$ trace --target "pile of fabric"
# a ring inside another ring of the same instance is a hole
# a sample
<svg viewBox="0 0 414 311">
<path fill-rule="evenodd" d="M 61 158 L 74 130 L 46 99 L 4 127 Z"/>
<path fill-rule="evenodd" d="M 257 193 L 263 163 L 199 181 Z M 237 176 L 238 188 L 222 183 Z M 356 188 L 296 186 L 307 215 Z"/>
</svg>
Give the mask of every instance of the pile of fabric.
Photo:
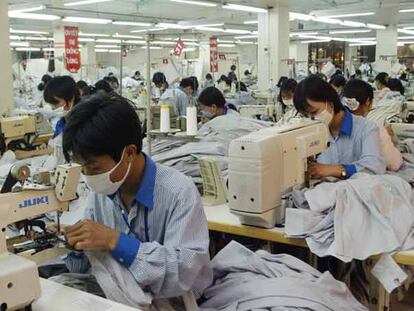
<svg viewBox="0 0 414 311">
<path fill-rule="evenodd" d="M 286 214 L 286 232 L 288 236 L 298 238 L 305 238 L 310 250 L 319 257 L 333 256 L 344 262 L 350 262 L 354 259 L 364 260 L 374 255 L 383 254 L 389 254 L 400 251 L 414 249 L 414 218 L 413 193 L 410 185 L 404 180 L 398 176 L 386 175 L 381 176 L 361 173 L 354 175 L 351 179 L 334 183 L 324 182 L 309 190 L 307 189 L 293 191 L 293 200 L 297 208 L 287 209 Z M 388 291 L 391 291 L 402 283 L 407 276 L 393 261 L 390 256 L 384 255 L 375 268 L 376 276 Z M 383 264 L 384 266 L 383 273 L 378 272 Z"/>
<path fill-rule="evenodd" d="M 241 117 L 236 112 L 215 118 L 201 127 L 198 133 L 199 141 L 193 142 L 162 140 L 154 142 L 152 146 L 153 158 L 156 162 L 172 167 L 192 178 L 197 183 L 201 183 L 201 175 L 198 160 L 204 157 L 214 157 L 218 162 L 224 177 L 227 175 L 227 163 L 228 149 L 231 141 L 239 137 L 243 136 L 271 125 L 271 123 Z"/>
<path fill-rule="evenodd" d="M 385 124 L 386 122 L 395 121 L 400 122 L 400 120 L 405 100 L 405 97 L 398 92 L 389 91 L 380 101 L 374 103 L 373 108 L 369 114 L 368 114 L 367 118 L 372 121 L 379 124 Z"/>
</svg>

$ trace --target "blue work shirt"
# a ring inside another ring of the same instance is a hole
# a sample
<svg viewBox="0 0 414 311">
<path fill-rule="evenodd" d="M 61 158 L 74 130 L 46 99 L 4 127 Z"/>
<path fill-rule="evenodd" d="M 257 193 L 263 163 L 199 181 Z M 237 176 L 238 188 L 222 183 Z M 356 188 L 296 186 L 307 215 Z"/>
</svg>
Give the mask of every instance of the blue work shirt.
<svg viewBox="0 0 414 311">
<path fill-rule="evenodd" d="M 121 232 L 120 238 L 111 256 L 131 272 L 141 288 L 151 292 L 156 298 L 180 296 L 190 288 L 196 289 L 198 294 L 212 283 L 212 275 L 208 266 L 209 262 L 209 240 L 208 225 L 199 193 L 192 180 L 174 169 L 156 163 L 147 155 L 143 177 L 138 191 L 128 215 L 118 192 L 111 196 L 94 193 L 89 195 L 86 213 L 86 218 L 107 226 Z M 75 273 L 86 273 L 89 267 L 87 256 L 71 255 L 65 260 L 70 272 Z"/>
<path fill-rule="evenodd" d="M 345 115 L 343 120 L 337 137 L 329 136 L 329 148 L 322 153 L 318 158 L 318 162 L 324 164 L 333 164 L 344 165 L 347 174 L 346 179 L 358 172 L 365 171 L 376 174 L 384 174 L 386 170 L 386 165 L 382 155 L 379 134 L 379 130 L 376 124 L 362 117 L 353 115 L 348 109 L 345 109 Z"/>
<path fill-rule="evenodd" d="M 64 117 L 61 117 L 56 124 L 55 130 L 53 136 L 53 138 L 55 138 L 61 134 L 63 133 L 65 127 L 66 121 Z"/>
<path fill-rule="evenodd" d="M 176 111 L 179 116 L 185 116 L 186 114 L 186 109 L 190 104 L 190 96 L 187 95 L 181 87 L 180 87 L 173 89 L 169 89 L 164 92 L 160 98 L 160 105 L 167 104 L 174 107 Z"/>
</svg>

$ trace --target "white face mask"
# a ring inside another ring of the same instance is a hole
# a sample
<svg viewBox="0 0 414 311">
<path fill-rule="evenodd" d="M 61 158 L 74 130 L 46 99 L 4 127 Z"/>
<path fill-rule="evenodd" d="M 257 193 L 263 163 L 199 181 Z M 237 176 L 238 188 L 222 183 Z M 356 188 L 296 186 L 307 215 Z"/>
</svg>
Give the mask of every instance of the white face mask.
<svg viewBox="0 0 414 311">
<path fill-rule="evenodd" d="M 124 177 L 120 181 L 116 182 L 111 182 L 110 176 L 119 166 L 122 160 L 124 153 L 123 153 L 120 162 L 110 170 L 104 173 L 95 175 L 82 175 L 85 181 L 88 186 L 93 192 L 98 193 L 109 195 L 116 193 L 125 181 L 128 176 L 130 172 L 131 166 L 131 162 L 129 165 L 126 173 Z"/>
<path fill-rule="evenodd" d="M 315 116 L 314 117 L 315 120 L 319 121 L 324 124 L 329 128 L 329 124 L 330 124 L 333 118 L 333 114 L 331 114 L 328 110 L 328 103 L 326 103 L 326 107 L 325 108 L 322 112 Z"/>
<path fill-rule="evenodd" d="M 283 103 L 288 107 L 293 107 L 294 105 L 293 99 L 289 99 L 287 100 L 283 100 Z"/>
</svg>

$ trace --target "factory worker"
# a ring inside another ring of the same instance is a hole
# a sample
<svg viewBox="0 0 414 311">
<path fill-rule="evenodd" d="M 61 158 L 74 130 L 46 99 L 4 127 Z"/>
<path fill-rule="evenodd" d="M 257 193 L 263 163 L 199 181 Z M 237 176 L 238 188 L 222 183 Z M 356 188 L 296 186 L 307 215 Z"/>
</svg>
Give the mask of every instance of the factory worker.
<svg viewBox="0 0 414 311">
<path fill-rule="evenodd" d="M 155 87 L 154 89 L 153 87 L 153 97 L 159 98 L 169 87 L 169 85 L 166 78 L 164 74 L 160 72 L 156 72 L 153 76 L 152 81 Z"/>
<path fill-rule="evenodd" d="M 393 78 L 395 79 L 389 79 L 388 82 L 388 87 L 391 91 L 395 92 L 399 92 L 403 97 L 405 93 L 405 88 L 402 83 L 400 79 Z"/>
<path fill-rule="evenodd" d="M 344 88 L 342 101 L 345 106 L 347 106 L 352 113 L 359 116 L 366 117 L 371 109 L 373 101 L 374 95 L 372 87 L 364 81 L 355 79 L 349 81 Z M 377 124 L 379 128 L 379 134 L 382 154 L 388 170 L 395 171 L 399 170 L 403 163 L 403 158 L 400 152 L 393 143 L 393 133 L 390 127 L 386 128 L 383 124 Z"/>
<path fill-rule="evenodd" d="M 60 117 L 56 123 L 53 138 L 49 143 L 50 147 L 54 148 L 54 155 L 56 159 L 56 164 L 64 164 L 65 162 L 63 155 L 62 144 L 62 134 L 66 124 L 67 115 L 71 110 L 80 100 L 80 91 L 75 81 L 69 76 L 59 76 L 51 79 L 46 86 L 44 93 L 44 98 L 45 102 L 49 103 L 56 114 Z"/>
<path fill-rule="evenodd" d="M 45 106 L 44 105 L 44 100 L 43 96 L 46 86 L 50 81 L 52 78 L 50 75 L 46 74 L 42 76 L 41 81 L 38 85 L 37 88 L 37 95 L 35 96 L 36 98 L 37 103 L 36 106 L 41 107 Z"/>
<path fill-rule="evenodd" d="M 204 88 L 213 87 L 215 84 L 213 77 L 210 73 L 207 73 L 205 77 L 205 79 Z"/>
<path fill-rule="evenodd" d="M 335 89 L 339 96 L 340 95 L 341 95 L 346 82 L 345 76 L 337 74 L 339 75 L 334 75 L 329 82 L 330 85 Z"/>
<path fill-rule="evenodd" d="M 170 106 L 174 107 L 176 111 L 179 116 L 186 116 L 186 109 L 190 104 L 193 98 L 192 98 L 196 90 L 196 86 L 198 89 L 198 82 L 196 83 L 192 77 L 182 79 L 178 88 L 166 90 L 161 96 L 159 102 L 161 106 L 167 104 Z"/>
<path fill-rule="evenodd" d="M 336 68 L 332 61 L 332 58 L 329 57 L 323 67 L 321 71 L 321 73 L 322 73 L 326 76 L 328 80 L 335 74 L 336 70 Z"/>
<path fill-rule="evenodd" d="M 375 82 L 377 91 L 374 98 L 376 102 L 381 101 L 390 90 L 388 86 L 389 75 L 387 73 L 383 72 L 380 72 L 375 78 Z"/>
<path fill-rule="evenodd" d="M 202 116 L 202 123 L 206 123 L 216 117 L 217 117 L 229 114 L 239 114 L 236 109 L 234 105 L 227 104 L 223 94 L 220 90 L 214 87 L 209 87 L 202 91 L 198 99 L 201 106 Z"/>
<path fill-rule="evenodd" d="M 279 125 L 287 123 L 298 114 L 293 102 L 293 98 L 295 90 L 298 84 L 296 80 L 292 79 L 286 79 L 280 87 L 280 91 L 276 108 L 276 118 Z"/>
<path fill-rule="evenodd" d="M 324 80 L 316 76 L 312 76 L 300 82 L 296 89 L 294 97 L 294 103 L 297 110 L 306 116 L 314 118 L 327 126 L 330 132 L 329 147 L 318 158 L 316 163 L 310 163 L 308 170 L 311 178 L 318 179 L 326 177 L 333 177 L 346 179 L 358 172 L 364 171 L 376 174 L 384 174 L 386 166 L 381 153 L 379 131 L 377 125 L 362 117 L 353 115 L 348 109 L 344 108 L 336 91 Z"/>
<path fill-rule="evenodd" d="M 133 79 L 137 81 L 141 81 L 143 80 L 141 76 L 141 73 L 138 71 L 137 70 L 132 78 Z"/>
<path fill-rule="evenodd" d="M 232 65 L 230 69 L 231 70 L 228 75 L 228 79 L 229 78 L 231 82 L 236 81 L 237 81 L 237 76 L 235 72 L 236 72 L 236 66 L 234 65 Z"/>
<path fill-rule="evenodd" d="M 142 289 L 152 294 L 154 298 L 167 298 L 180 296 L 192 288 L 199 294 L 211 283 L 211 274 L 209 268 L 209 236 L 207 222 L 199 193 L 192 180 L 176 170 L 154 162 L 151 158 L 142 152 L 142 133 L 138 117 L 131 103 L 126 99 L 114 93 L 90 96 L 73 109 L 68 119 L 63 138 L 64 153 L 67 160 L 81 164 L 84 179 L 91 191 L 87 201 L 85 220 L 64 229 L 66 241 L 77 250 L 94 251 L 103 251 L 103 255 L 111 257 L 128 270 Z M 66 256 L 66 265 L 71 273 L 85 273 L 89 271 L 90 263 L 86 255 L 80 251 Z"/>
</svg>

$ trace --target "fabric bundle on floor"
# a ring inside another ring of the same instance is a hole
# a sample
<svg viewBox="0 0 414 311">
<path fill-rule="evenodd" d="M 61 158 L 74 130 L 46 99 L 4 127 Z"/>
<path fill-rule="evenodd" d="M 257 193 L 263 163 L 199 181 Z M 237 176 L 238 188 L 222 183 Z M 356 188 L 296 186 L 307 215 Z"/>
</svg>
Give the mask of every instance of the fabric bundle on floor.
<svg viewBox="0 0 414 311">
<path fill-rule="evenodd" d="M 409 184 L 400 177 L 389 175 L 382 176 L 360 173 L 354 175 L 351 179 L 334 183 L 325 182 L 310 190 L 294 191 L 293 198 L 298 208 L 286 209 L 286 234 L 291 237 L 305 238 L 311 251 L 320 257 L 333 256 L 344 262 L 349 262 L 354 259 L 364 260 L 374 255 L 414 249 L 414 210 L 412 202 L 412 190 Z M 375 275 L 383 284 L 386 289 L 391 291 L 404 281 L 405 275 L 389 258 L 378 263 L 388 265 L 388 274 Z"/>
</svg>

